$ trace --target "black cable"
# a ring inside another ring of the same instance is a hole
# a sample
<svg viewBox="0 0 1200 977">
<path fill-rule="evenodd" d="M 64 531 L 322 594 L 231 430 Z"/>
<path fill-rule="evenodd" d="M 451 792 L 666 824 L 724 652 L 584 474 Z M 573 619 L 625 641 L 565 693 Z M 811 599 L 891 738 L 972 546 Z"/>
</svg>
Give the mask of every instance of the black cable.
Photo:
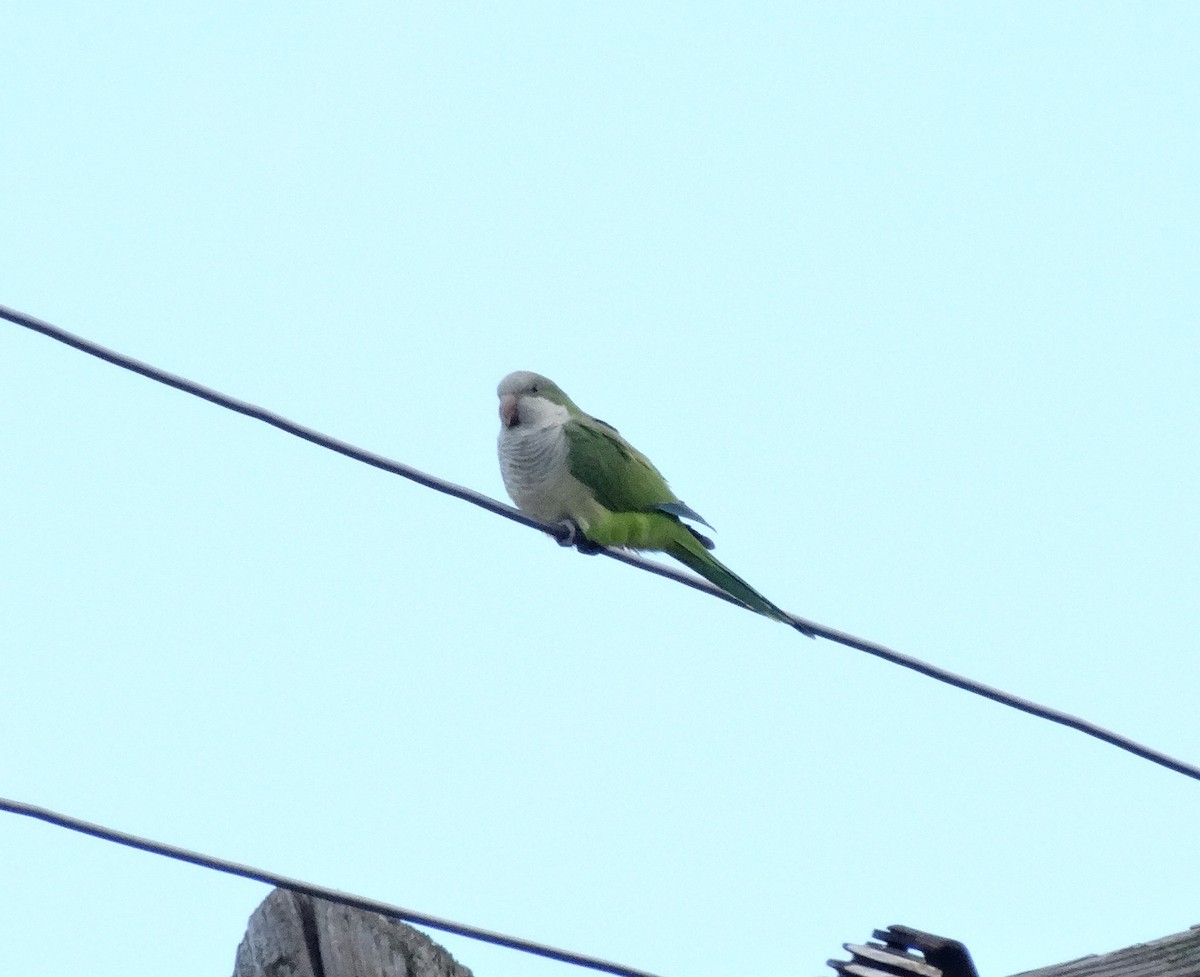
<svg viewBox="0 0 1200 977">
<path fill-rule="evenodd" d="M 0 305 L 0 317 L 49 337 L 109 363 L 193 395 L 227 409 L 256 419 L 302 439 L 481 507 L 509 519 L 549 533 L 557 538 L 562 536 L 563 530 L 558 527 L 548 527 L 515 509 L 483 495 L 317 431 L 265 409 L 214 390 L 196 382 L 150 365 L 70 333 L 44 321 Z"/>
<path fill-rule="evenodd" d="M 119 831 L 35 806 L 0 797 L 0 810 L 32 818 L 118 844 L 232 875 L 268 884 L 328 901 L 488 943 L 623 977 L 656 977 L 650 973 L 594 957 L 479 928 L 347 893 Z"/>
<path fill-rule="evenodd" d="M 566 527 L 545 524 L 488 497 L 313 430 L 260 407 L 236 399 L 86 340 L 34 317 L 0 306 L 1 317 L 123 368 L 184 391 L 231 410 L 253 417 L 291 434 L 467 502 L 550 535 L 561 543 L 568 542 Z M 1172 757 L 1075 716 L 1033 702 L 900 653 L 879 644 L 789 614 L 794 627 L 866 653 L 960 689 L 1060 725 L 1066 726 L 1200 782 L 1200 767 Z M 603 555 L 705 592 L 742 608 L 744 604 L 705 581 L 679 570 L 620 551 L 601 549 Z"/>
</svg>

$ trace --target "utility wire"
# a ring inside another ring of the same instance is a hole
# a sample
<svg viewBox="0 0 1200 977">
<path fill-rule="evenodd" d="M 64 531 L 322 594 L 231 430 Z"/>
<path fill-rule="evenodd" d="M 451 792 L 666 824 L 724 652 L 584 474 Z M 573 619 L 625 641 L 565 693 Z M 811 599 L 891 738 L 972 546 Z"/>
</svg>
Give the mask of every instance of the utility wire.
<svg viewBox="0 0 1200 977">
<path fill-rule="evenodd" d="M 256 881 L 369 912 L 570 964 L 623 977 L 656 977 L 651 973 L 594 957 L 479 928 L 318 885 L 112 829 L 43 808 L 0 797 L 0 810 L 24 816 L 122 845 L 232 875 Z"/>
<path fill-rule="evenodd" d="M 118 366 L 261 421 L 313 443 L 468 502 L 509 519 L 548 534 L 564 545 L 569 545 L 572 533 L 565 525 L 547 525 L 489 497 L 308 428 L 268 410 L 237 399 L 79 337 L 42 320 L 0 305 L 0 317 Z M 882 659 L 960 689 L 1048 721 L 1065 726 L 1200 782 L 1200 767 L 1175 758 L 1068 713 L 1042 705 L 906 655 L 876 643 L 789 614 L 793 627 Z M 679 570 L 620 551 L 601 549 L 603 555 L 697 589 L 740 607 L 745 605 L 705 581 Z"/>
</svg>

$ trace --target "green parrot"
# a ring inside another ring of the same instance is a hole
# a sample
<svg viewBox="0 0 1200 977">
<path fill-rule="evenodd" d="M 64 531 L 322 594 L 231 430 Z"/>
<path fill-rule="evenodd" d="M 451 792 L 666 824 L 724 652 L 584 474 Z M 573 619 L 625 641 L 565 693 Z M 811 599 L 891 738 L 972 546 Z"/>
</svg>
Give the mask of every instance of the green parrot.
<svg viewBox="0 0 1200 977">
<path fill-rule="evenodd" d="M 499 463 L 506 490 L 521 511 L 545 523 L 567 522 L 595 547 L 615 547 L 666 552 L 753 611 L 789 624 L 810 637 L 817 636 L 810 629 L 792 622 L 785 613 L 711 555 L 712 541 L 682 521 L 686 519 L 713 528 L 697 513 L 678 498 L 653 464 L 608 424 L 582 411 L 554 382 L 533 372 L 520 371 L 507 375 L 498 386 L 501 428 L 498 440 Z"/>
</svg>

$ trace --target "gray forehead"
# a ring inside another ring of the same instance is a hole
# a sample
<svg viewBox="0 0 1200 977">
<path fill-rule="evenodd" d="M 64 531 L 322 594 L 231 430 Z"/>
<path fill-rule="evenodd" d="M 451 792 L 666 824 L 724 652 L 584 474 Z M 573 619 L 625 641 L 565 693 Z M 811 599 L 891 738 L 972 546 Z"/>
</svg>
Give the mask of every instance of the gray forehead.
<svg viewBox="0 0 1200 977">
<path fill-rule="evenodd" d="M 497 394 L 501 397 L 521 391 L 541 379 L 539 375 L 530 371 L 516 371 L 504 377 L 500 382 L 497 389 Z"/>
</svg>

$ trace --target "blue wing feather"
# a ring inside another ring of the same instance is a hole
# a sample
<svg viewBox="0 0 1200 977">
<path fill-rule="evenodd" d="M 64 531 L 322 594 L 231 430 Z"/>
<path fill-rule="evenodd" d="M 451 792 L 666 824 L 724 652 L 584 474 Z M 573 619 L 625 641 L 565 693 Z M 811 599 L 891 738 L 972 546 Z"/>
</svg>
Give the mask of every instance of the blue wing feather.
<svg viewBox="0 0 1200 977">
<path fill-rule="evenodd" d="M 660 503 L 654 507 L 659 510 L 681 519 L 685 519 L 702 524 L 711 529 L 716 529 L 710 524 L 692 508 L 679 500 L 672 502 Z"/>
</svg>

